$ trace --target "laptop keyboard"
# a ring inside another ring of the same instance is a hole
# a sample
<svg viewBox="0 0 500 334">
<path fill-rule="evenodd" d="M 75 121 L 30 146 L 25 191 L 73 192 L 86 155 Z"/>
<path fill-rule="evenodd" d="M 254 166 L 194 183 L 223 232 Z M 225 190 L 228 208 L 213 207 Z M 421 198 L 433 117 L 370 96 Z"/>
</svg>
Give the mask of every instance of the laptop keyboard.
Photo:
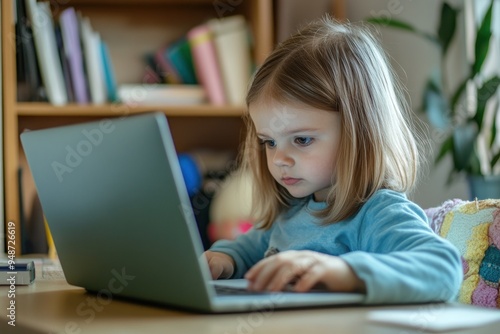
<svg viewBox="0 0 500 334">
<path fill-rule="evenodd" d="M 270 294 L 270 292 L 260 292 L 247 290 L 246 288 L 238 287 L 226 286 L 214 285 L 215 290 L 217 295 L 261 295 Z"/>
<path fill-rule="evenodd" d="M 245 287 L 230 286 L 214 285 L 215 290 L 217 295 L 257 295 L 274 294 L 280 292 L 272 292 L 268 291 L 260 292 L 247 290 Z M 305 293 L 322 293 L 329 292 L 323 287 L 319 286 L 311 289 Z M 293 284 L 289 284 L 284 288 L 283 292 L 289 292 L 296 293 L 293 288 Z"/>
</svg>

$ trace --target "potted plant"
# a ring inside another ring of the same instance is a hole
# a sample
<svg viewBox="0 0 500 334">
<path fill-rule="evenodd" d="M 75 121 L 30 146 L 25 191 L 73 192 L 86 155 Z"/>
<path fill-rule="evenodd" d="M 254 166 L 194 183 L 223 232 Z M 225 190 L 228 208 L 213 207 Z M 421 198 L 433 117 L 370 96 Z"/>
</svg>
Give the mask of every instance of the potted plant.
<svg viewBox="0 0 500 334">
<path fill-rule="evenodd" d="M 446 65 L 449 46 L 456 34 L 457 19 L 462 9 L 454 8 L 446 2 L 442 3 L 440 17 L 435 34 L 428 34 L 417 29 L 408 23 L 390 18 L 381 18 L 373 17 L 366 20 L 371 23 L 397 29 L 415 34 L 427 40 L 440 49 L 439 75 L 430 76 L 425 84 L 421 109 L 426 112 L 429 122 L 444 134 L 446 139 L 442 142 L 436 160 L 438 164 L 446 155 L 452 155 L 453 165 L 448 178 L 448 184 L 459 174 L 466 173 L 472 198 L 500 198 L 500 146 L 496 142 L 498 117 L 500 105 L 497 92 L 500 84 L 500 78 L 496 75 L 487 77 L 482 70 L 489 51 L 492 38 L 491 25 L 494 0 L 490 0 L 486 13 L 476 29 L 474 45 L 474 59 L 470 62 L 467 75 L 459 82 L 448 82 L 449 75 Z"/>
</svg>

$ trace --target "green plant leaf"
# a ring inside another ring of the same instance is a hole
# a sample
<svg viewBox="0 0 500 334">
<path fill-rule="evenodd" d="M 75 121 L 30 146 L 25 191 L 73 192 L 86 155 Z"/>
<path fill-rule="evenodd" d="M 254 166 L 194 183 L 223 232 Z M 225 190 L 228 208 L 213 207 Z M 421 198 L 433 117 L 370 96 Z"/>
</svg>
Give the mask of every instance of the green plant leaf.
<svg viewBox="0 0 500 334">
<path fill-rule="evenodd" d="M 465 90 L 467 84 L 470 79 L 468 76 L 459 86 L 458 86 L 456 90 L 453 94 L 451 98 L 451 104 L 450 108 L 451 116 L 453 116 L 458 102 L 460 99 L 462 95 Z"/>
<path fill-rule="evenodd" d="M 497 133 L 497 128 L 496 123 L 497 122 L 493 121 L 491 135 L 490 148 L 492 148 L 495 142 L 496 137 Z"/>
<path fill-rule="evenodd" d="M 437 44 L 440 44 L 437 37 L 419 30 L 413 26 L 405 22 L 398 20 L 390 18 L 378 17 L 369 17 L 366 21 L 373 24 L 394 28 L 405 31 L 414 33 L 425 39 Z"/>
<path fill-rule="evenodd" d="M 492 121 L 491 133 L 491 137 L 489 145 L 490 149 L 492 149 L 495 142 L 496 137 L 497 133 L 497 127 L 496 114 L 497 114 L 495 111 L 494 116 L 494 117 Z M 498 110 L 499 105 L 497 100 L 494 107 L 494 110 Z"/>
<path fill-rule="evenodd" d="M 429 79 L 424 90 L 423 107 L 427 115 L 429 122 L 435 127 L 439 129 L 445 129 L 449 125 L 448 112 L 448 105 L 446 99 L 443 95 L 442 92 L 433 80 Z"/>
<path fill-rule="evenodd" d="M 494 155 L 493 159 L 491 161 L 491 169 L 493 170 L 495 166 L 498 162 L 500 159 L 500 152 L 499 152 L 495 155 Z"/>
<path fill-rule="evenodd" d="M 481 69 L 487 55 L 489 47 L 491 35 L 492 35 L 491 28 L 492 12 L 493 4 L 494 0 L 491 0 L 489 7 L 477 32 L 475 44 L 475 60 L 472 67 L 473 75 L 474 76 L 479 73 Z"/>
<path fill-rule="evenodd" d="M 373 18 L 368 18 L 366 21 L 371 23 L 390 27 L 413 32 L 418 34 L 418 30 L 411 25 L 405 22 L 389 18 L 379 17 L 371 17 Z"/>
<path fill-rule="evenodd" d="M 494 76 L 485 82 L 482 87 L 479 88 L 477 94 L 477 106 L 476 113 L 474 116 L 474 120 L 478 127 L 478 131 L 480 132 L 482 128 L 483 124 L 483 120 L 487 102 L 496 92 L 500 84 L 500 77 Z"/>
<path fill-rule="evenodd" d="M 474 144 L 478 134 L 478 130 L 476 124 L 472 123 L 467 123 L 463 125 L 456 126 L 453 131 L 453 159 L 455 168 L 459 171 L 466 169 L 470 166 L 471 158 L 474 148 Z"/>
<path fill-rule="evenodd" d="M 438 164 L 442 159 L 448 152 L 453 151 L 453 135 L 450 135 L 442 144 L 440 148 L 440 150 L 435 160 L 435 164 Z"/>
<path fill-rule="evenodd" d="M 458 11 L 452 8 L 448 3 L 444 2 L 441 8 L 441 17 L 438 29 L 438 36 L 442 49 L 442 55 L 446 54 L 448 48 L 450 43 L 453 38 L 455 32 L 457 15 Z"/>
<path fill-rule="evenodd" d="M 465 168 L 465 169 L 468 174 L 477 175 L 482 175 L 481 166 L 481 164 L 477 154 L 476 150 L 474 149 L 470 157 L 469 164 L 469 166 Z"/>
</svg>

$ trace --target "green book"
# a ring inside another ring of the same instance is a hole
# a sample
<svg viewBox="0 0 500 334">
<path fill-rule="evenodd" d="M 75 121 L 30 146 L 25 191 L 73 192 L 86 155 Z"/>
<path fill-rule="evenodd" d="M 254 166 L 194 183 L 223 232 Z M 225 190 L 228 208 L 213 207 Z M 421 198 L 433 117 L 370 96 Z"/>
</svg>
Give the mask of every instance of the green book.
<svg viewBox="0 0 500 334">
<path fill-rule="evenodd" d="M 167 47 L 165 53 L 165 57 L 171 64 L 175 69 L 179 75 L 182 83 L 185 84 L 197 84 L 198 82 L 195 73 L 191 50 L 190 45 L 185 37 L 173 43 Z"/>
</svg>

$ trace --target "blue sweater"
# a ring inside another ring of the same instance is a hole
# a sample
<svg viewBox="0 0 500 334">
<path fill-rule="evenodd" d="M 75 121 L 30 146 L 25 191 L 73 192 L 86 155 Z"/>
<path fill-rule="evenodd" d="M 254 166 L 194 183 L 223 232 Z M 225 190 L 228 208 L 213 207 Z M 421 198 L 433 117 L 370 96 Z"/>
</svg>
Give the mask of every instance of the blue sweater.
<svg viewBox="0 0 500 334">
<path fill-rule="evenodd" d="M 268 252 L 292 250 L 310 250 L 341 257 L 350 265 L 358 277 L 365 282 L 367 291 L 366 303 L 399 303 L 445 301 L 455 298 L 458 293 L 463 277 L 459 252 L 453 245 L 433 232 L 428 225 L 426 217 L 422 209 L 407 199 L 405 195 L 391 190 L 379 190 L 365 203 L 355 215 L 337 223 L 322 226 L 312 212 L 325 208 L 326 204 L 322 202 L 315 202 L 311 199 L 293 207 L 279 217 L 269 230 L 253 229 L 233 241 L 221 240 L 215 243 L 210 250 L 227 254 L 234 259 L 236 266 L 233 278 L 240 278 Z"/>
</svg>

